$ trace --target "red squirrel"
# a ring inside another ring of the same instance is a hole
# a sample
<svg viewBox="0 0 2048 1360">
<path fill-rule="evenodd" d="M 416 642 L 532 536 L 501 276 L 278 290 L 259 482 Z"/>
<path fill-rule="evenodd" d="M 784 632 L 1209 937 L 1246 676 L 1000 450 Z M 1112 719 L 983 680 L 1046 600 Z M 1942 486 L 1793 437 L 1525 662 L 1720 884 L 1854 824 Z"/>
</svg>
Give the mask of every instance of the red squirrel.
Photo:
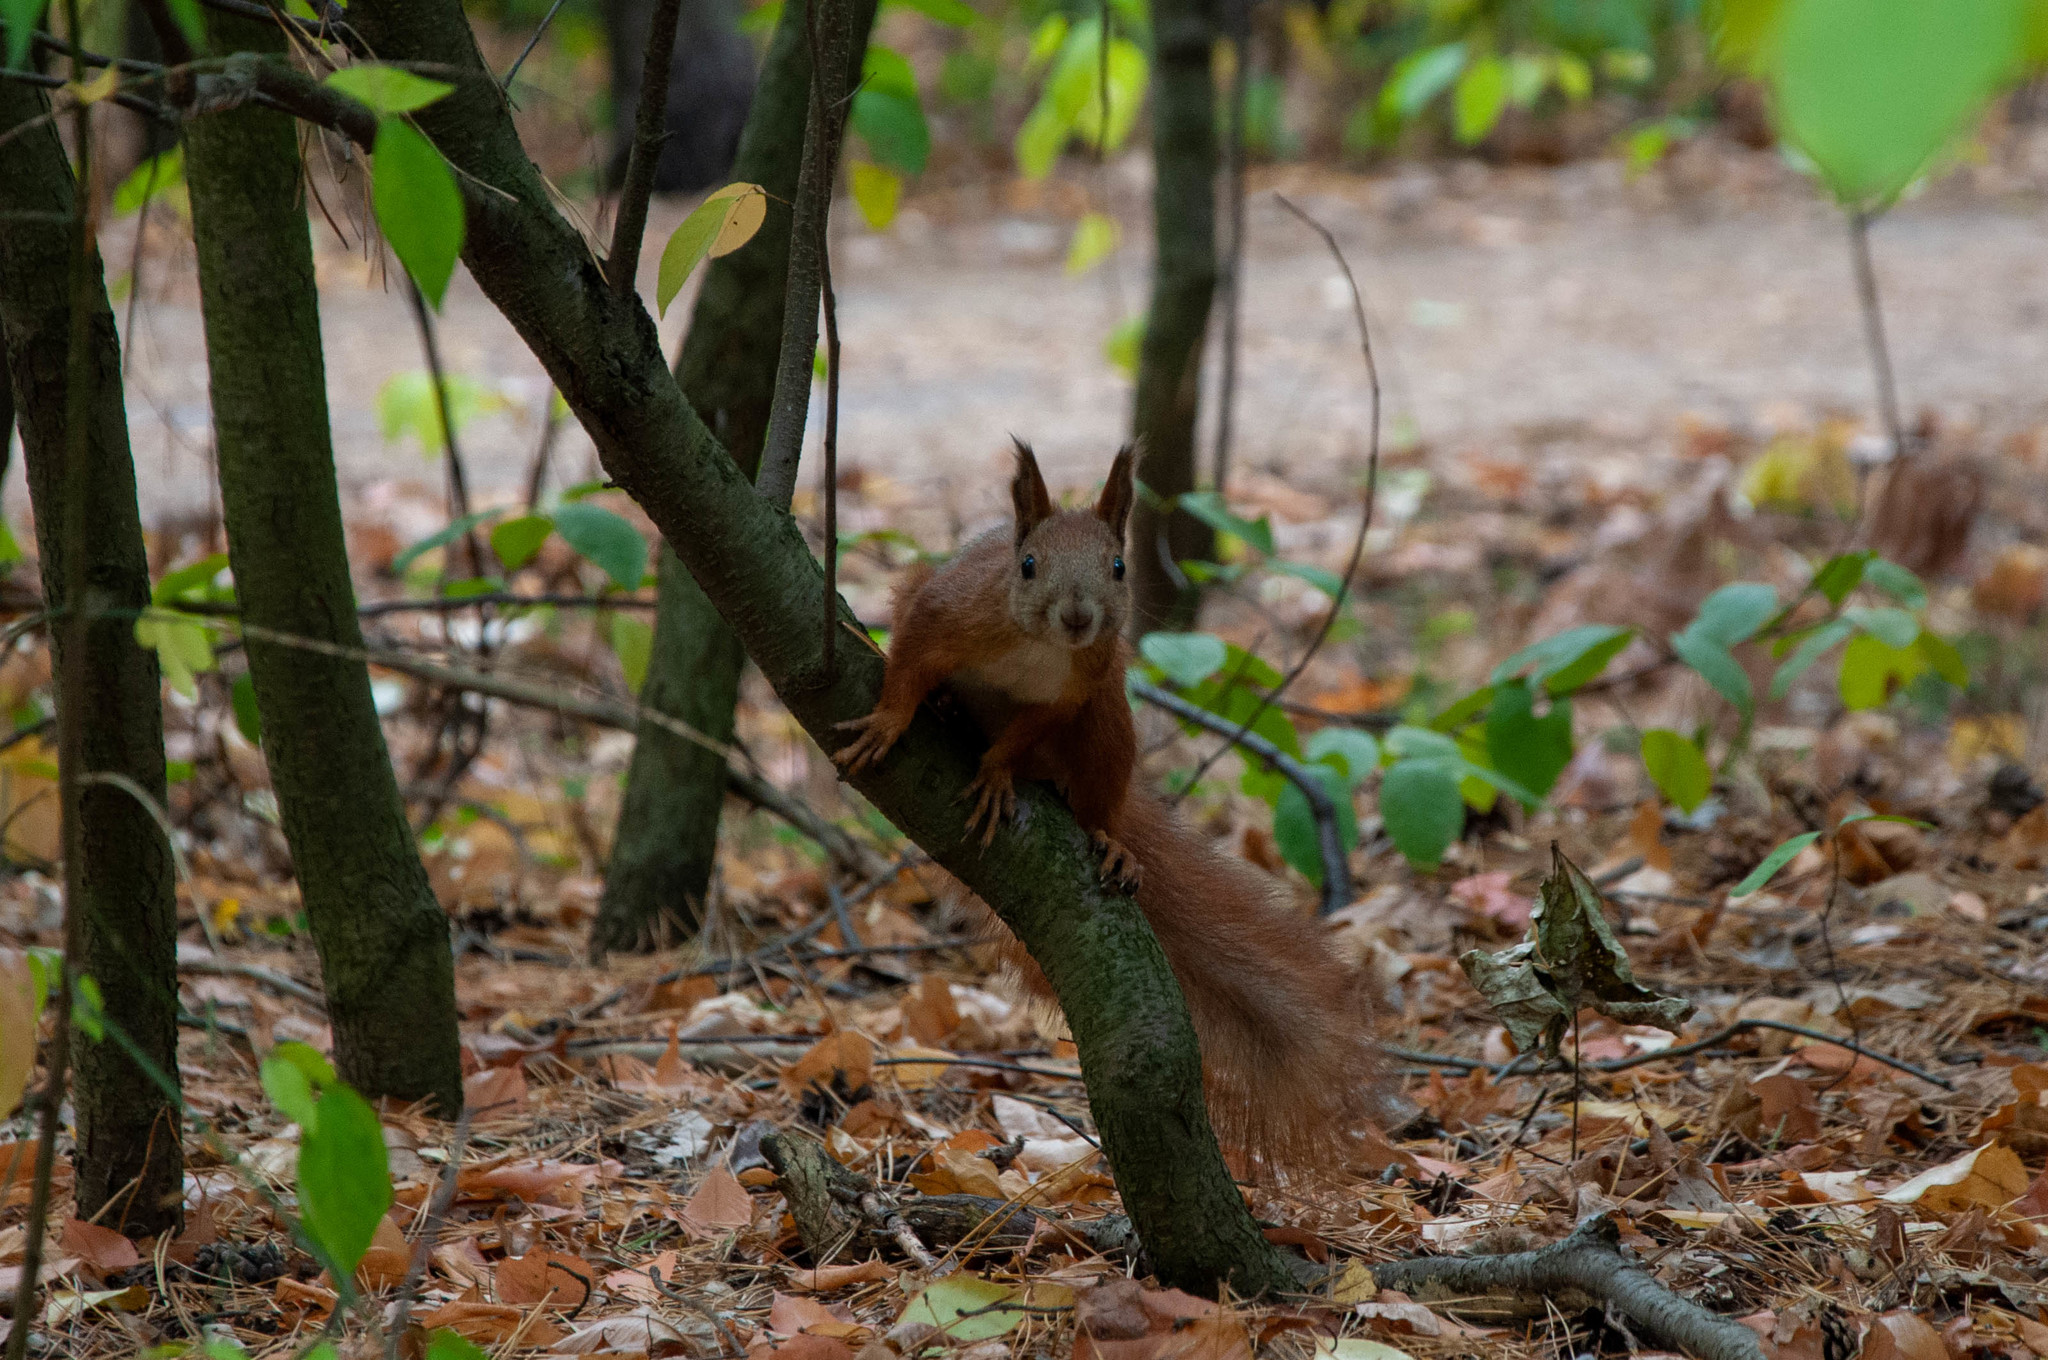
<svg viewBox="0 0 2048 1360">
<path fill-rule="evenodd" d="M 835 757 L 851 772 L 882 758 L 906 729 L 919 703 L 942 683 L 950 686 L 992 742 L 968 791 L 985 845 L 1014 810 L 1015 779 L 1051 781 L 1103 851 L 1103 878 L 1131 886 L 1183 990 L 1204 1056 L 1207 1103 L 1219 1138 L 1255 1164 L 1285 1173 L 1329 1169 L 1359 1125 L 1379 1114 L 1384 1100 L 1365 984 L 1286 903 L 1271 877 L 1240 858 L 1219 853 L 1135 777 L 1138 744 L 1124 680 L 1130 653 L 1122 635 L 1131 607 L 1121 550 L 1134 494 L 1134 449 L 1120 450 L 1092 509 L 1056 510 L 1029 446 L 1017 440 L 1012 524 L 973 540 L 941 567 L 915 566 L 898 582 L 883 693 L 870 715 L 840 725 L 857 737 Z M 1005 933 L 1004 956 L 1032 992 L 1051 1000 L 1050 987 L 1023 947 Z"/>
</svg>

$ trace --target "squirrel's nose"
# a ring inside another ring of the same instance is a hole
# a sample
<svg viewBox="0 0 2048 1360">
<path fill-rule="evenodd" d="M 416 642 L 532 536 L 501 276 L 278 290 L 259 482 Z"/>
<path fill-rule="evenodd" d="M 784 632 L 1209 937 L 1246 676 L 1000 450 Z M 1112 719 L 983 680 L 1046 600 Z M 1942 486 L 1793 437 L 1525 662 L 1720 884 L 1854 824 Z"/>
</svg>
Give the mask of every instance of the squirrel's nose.
<svg viewBox="0 0 2048 1360">
<path fill-rule="evenodd" d="M 1061 610 L 1061 622 L 1070 630 L 1076 633 L 1084 631 L 1094 622 L 1093 612 L 1079 602 L 1068 602 Z"/>
</svg>

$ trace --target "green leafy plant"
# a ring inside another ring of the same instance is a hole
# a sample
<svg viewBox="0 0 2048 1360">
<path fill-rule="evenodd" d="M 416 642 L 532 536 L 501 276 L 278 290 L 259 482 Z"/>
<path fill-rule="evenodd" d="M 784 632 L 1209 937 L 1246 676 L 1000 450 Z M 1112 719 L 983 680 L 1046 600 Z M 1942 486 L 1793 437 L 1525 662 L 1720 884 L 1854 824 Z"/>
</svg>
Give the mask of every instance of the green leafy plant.
<svg viewBox="0 0 2048 1360">
<path fill-rule="evenodd" d="M 163 676 L 176 692 L 189 700 L 197 697 L 196 676 L 212 671 L 216 664 L 211 631 L 218 623 L 175 608 L 179 604 L 233 604 L 235 598 L 225 553 L 216 553 L 166 573 L 153 588 L 151 606 L 135 621 L 134 634 L 138 645 L 155 650 Z"/>
<path fill-rule="evenodd" d="M 339 1080 L 327 1059 L 305 1044 L 288 1042 L 277 1045 L 261 1064 L 261 1081 L 274 1106 L 301 1128 L 297 1172 L 300 1223 L 311 1245 L 324 1257 L 338 1282 L 352 1277 L 393 1198 L 387 1151 L 377 1113 L 359 1093 Z"/>
<path fill-rule="evenodd" d="M 423 296 L 438 311 L 465 239 L 466 221 L 461 194 L 453 171 L 440 153 L 404 116 L 451 94 L 453 86 L 379 63 L 361 63 L 333 72 L 325 83 L 373 108 L 380 120 L 372 152 L 372 206 L 381 231 Z"/>
</svg>

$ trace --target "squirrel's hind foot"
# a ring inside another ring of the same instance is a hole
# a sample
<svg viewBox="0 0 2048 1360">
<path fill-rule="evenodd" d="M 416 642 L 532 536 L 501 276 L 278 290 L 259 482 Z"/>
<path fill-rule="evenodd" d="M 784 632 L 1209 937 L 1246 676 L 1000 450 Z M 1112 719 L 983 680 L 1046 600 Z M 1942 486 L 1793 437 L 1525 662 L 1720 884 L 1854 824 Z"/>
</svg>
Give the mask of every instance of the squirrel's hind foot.
<svg viewBox="0 0 2048 1360">
<path fill-rule="evenodd" d="M 856 740 L 832 754 L 832 759 L 847 773 L 857 772 L 881 759 L 894 745 L 909 725 L 909 719 L 879 707 L 865 717 L 835 723 L 835 730 L 856 733 Z"/>
<path fill-rule="evenodd" d="M 1102 853 L 1100 872 L 1103 883 L 1134 892 L 1142 882 L 1142 869 L 1134 855 L 1118 841 L 1103 831 L 1091 832 L 1091 838 Z"/>
</svg>

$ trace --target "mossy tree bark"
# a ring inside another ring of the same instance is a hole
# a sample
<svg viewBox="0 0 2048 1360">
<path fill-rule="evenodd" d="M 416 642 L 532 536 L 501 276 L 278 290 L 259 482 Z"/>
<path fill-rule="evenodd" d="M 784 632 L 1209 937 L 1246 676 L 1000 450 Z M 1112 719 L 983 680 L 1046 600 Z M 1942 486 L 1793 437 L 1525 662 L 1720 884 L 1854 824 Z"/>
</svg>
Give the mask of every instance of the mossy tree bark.
<svg viewBox="0 0 2048 1360">
<path fill-rule="evenodd" d="M 748 479 L 755 477 L 767 428 L 783 326 L 791 228 L 809 102 L 811 65 L 802 0 L 786 4 L 768 53 L 733 173 L 734 180 L 761 184 L 771 195 L 768 220 L 750 244 L 709 264 L 675 371 L 684 395 Z M 592 955 L 647 950 L 694 937 L 701 925 L 726 789 L 725 762 L 717 754 L 651 723 L 641 723 L 592 942 Z M 640 702 L 723 742 L 729 740 L 745 650 L 666 543 L 659 554 L 659 602 L 651 660 Z M 858 73 L 876 9 L 875 0 L 853 0 L 850 80 Z"/>
<path fill-rule="evenodd" d="M 554 210 L 541 177 L 522 149 L 496 84 L 484 68 L 458 0 L 354 0 L 349 20 L 366 47 L 385 60 L 435 63 L 457 83 L 456 93 L 418 113 L 419 126 L 461 170 L 469 225 L 463 256 L 480 285 L 536 354 L 595 443 L 609 473 L 644 508 L 795 717 L 826 747 L 842 744 L 834 724 L 869 712 L 882 686 L 882 660 L 864 649 L 841 646 L 836 671 L 825 671 L 817 612 L 824 576 L 793 517 L 763 499 L 692 409 L 664 363 L 654 322 L 637 297 L 614 294 L 580 237 Z M 882 764 L 853 781 L 878 809 L 994 908 L 1041 964 L 1074 1032 L 1098 1128 L 1130 1214 L 1160 1278 L 1182 1288 L 1262 1294 L 1293 1287 L 1294 1273 L 1252 1220 L 1217 1147 L 1204 1106 L 1196 1038 L 1166 958 L 1133 899 L 1102 887 L 1094 847 L 1061 801 L 1035 785 L 1020 791 L 1027 822 L 984 847 L 967 829 L 959 796 L 976 769 L 977 744 L 925 713 Z M 273 64 L 251 73 L 264 93 L 368 146 L 375 140 L 375 118 L 367 108 L 287 67 Z"/>
<path fill-rule="evenodd" d="M 1216 27 L 1210 0 L 1157 0 L 1153 9 L 1155 84 L 1153 111 L 1155 258 L 1151 299 L 1141 348 L 1132 432 L 1146 447 L 1138 477 L 1165 501 L 1196 488 L 1196 434 L 1205 338 L 1217 274 L 1214 195 L 1218 161 L 1211 54 Z M 1181 510 L 1164 515 L 1141 499 L 1132 523 L 1133 629 L 1138 634 L 1158 628 L 1182 630 L 1193 624 L 1198 598 L 1168 563 L 1211 556 L 1214 538 L 1206 526 Z"/>
<path fill-rule="evenodd" d="M 243 619 L 264 629 L 361 649 L 332 452 L 314 271 L 295 122 L 287 115 L 250 107 L 193 121 L 186 132 L 187 162 L 229 553 Z M 246 643 L 266 754 L 296 875 L 319 953 L 340 1075 L 367 1095 L 433 1100 L 446 1118 L 461 1110 L 462 1085 L 448 924 L 417 854 L 362 661 L 251 638 Z M 216 14 L 209 21 L 215 43 L 281 52 L 283 36 L 275 25 Z"/>
<path fill-rule="evenodd" d="M 105 1037 L 72 1034 L 75 1194 L 78 1212 L 135 1236 L 161 1232 L 181 1221 L 183 1164 L 177 1075 L 175 863 L 155 814 L 135 793 L 163 804 L 166 792 L 160 678 L 156 655 L 135 642 L 134 623 L 151 596 L 120 377 L 119 341 L 96 249 L 86 259 L 91 303 L 80 364 L 71 365 L 75 180 L 41 89 L 0 79 L 0 324 L 22 437 L 45 603 L 54 612 L 58 708 L 75 716 L 74 806 L 66 809 L 80 863 L 66 876 L 79 890 L 67 904 L 74 972 L 96 982 L 106 1018 Z M 86 411 L 89 427 L 75 445 L 69 411 Z M 71 404 L 72 372 L 91 386 Z M 86 466 L 73 467 L 72 448 L 84 448 Z M 65 532 L 67 522 L 83 526 L 73 542 Z M 84 580 L 82 599 L 72 596 L 72 580 Z M 127 1043 L 157 1071 L 137 1065 Z"/>
</svg>

